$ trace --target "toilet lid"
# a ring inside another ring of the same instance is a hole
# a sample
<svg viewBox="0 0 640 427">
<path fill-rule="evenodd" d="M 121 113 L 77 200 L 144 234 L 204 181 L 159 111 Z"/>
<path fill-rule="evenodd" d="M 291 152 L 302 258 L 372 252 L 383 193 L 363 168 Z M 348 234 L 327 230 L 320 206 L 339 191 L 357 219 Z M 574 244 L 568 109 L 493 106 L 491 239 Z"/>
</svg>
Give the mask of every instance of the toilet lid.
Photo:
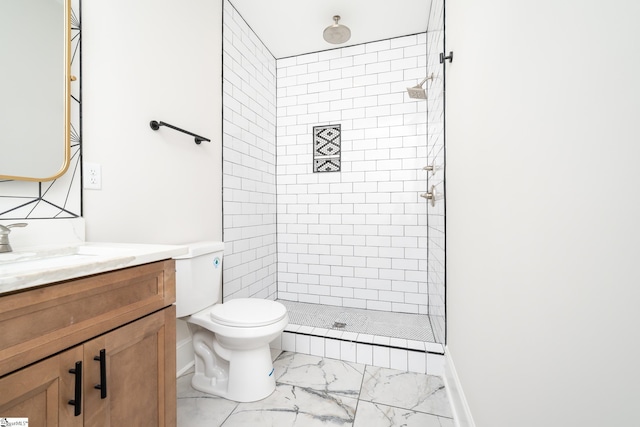
<svg viewBox="0 0 640 427">
<path fill-rule="evenodd" d="M 211 309 L 210 316 L 213 321 L 229 326 L 244 327 L 253 327 L 269 325 L 278 322 L 286 316 L 286 308 L 281 304 L 274 301 L 256 298 L 242 298 L 229 301 L 222 304 L 217 304 Z"/>
</svg>

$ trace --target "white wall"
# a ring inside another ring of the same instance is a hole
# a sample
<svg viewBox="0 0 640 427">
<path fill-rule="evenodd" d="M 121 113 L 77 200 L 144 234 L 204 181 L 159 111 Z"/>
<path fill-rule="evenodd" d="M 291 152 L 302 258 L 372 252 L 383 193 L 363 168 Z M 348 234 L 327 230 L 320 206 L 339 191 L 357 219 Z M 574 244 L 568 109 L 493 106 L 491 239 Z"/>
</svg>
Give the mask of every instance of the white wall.
<svg viewBox="0 0 640 427">
<path fill-rule="evenodd" d="M 558 1 L 524 2 L 458 0 L 446 4 L 446 51 L 454 50 L 455 58 L 446 71 L 447 193 L 447 280 L 448 346 L 475 421 L 478 427 L 579 426 L 624 426 L 637 424 L 637 407 L 640 351 L 637 328 L 640 323 L 640 272 L 637 268 L 640 208 L 637 193 L 640 178 L 637 118 L 640 108 L 639 2 L 617 1 L 606 3 Z"/>
<path fill-rule="evenodd" d="M 220 0 L 139 0 L 132 2 L 121 0 L 90 0 L 82 3 L 83 119 L 83 160 L 99 163 L 102 169 L 102 190 L 84 190 L 84 215 L 87 240 L 179 244 L 202 240 L 222 240 L 221 79 L 222 37 L 221 33 L 222 7 Z M 177 321 L 178 371 L 193 360 L 189 331 L 184 322 Z M 196 145 L 193 138 L 164 127 L 154 133 L 149 126 L 150 120 L 161 120 L 208 138 L 212 141 Z"/>
<path fill-rule="evenodd" d="M 84 1 L 82 6 L 83 46 L 83 160 L 99 163 L 102 169 L 102 190 L 84 190 L 84 216 L 87 221 L 87 240 L 160 243 L 183 243 L 200 240 L 221 240 L 221 2 L 202 0 L 140 0 L 133 2 L 121 0 Z M 193 138 L 165 127 L 154 133 L 149 126 L 150 120 L 161 120 L 212 139 L 197 146 Z"/>
</svg>

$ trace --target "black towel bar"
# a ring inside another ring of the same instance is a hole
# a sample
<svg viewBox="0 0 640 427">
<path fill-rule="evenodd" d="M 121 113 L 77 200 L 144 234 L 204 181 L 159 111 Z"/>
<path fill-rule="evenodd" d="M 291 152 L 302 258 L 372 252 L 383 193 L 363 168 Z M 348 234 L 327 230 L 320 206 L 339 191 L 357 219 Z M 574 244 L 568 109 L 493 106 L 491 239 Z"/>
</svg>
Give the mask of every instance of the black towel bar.
<svg viewBox="0 0 640 427">
<path fill-rule="evenodd" d="M 203 137 L 182 129 L 167 123 L 160 121 L 151 120 L 150 127 L 154 130 L 158 130 L 161 126 L 165 126 L 181 132 L 190 135 L 194 137 L 196 144 L 200 144 L 202 141 L 206 141 L 210 142 L 210 139 Z"/>
</svg>

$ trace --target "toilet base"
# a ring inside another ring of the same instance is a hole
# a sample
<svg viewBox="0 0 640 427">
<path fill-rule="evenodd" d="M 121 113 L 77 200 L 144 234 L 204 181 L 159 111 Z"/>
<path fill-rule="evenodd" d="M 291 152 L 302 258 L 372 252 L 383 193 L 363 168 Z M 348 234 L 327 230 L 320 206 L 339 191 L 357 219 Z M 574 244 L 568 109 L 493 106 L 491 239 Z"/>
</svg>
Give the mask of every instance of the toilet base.
<svg viewBox="0 0 640 427">
<path fill-rule="evenodd" d="M 206 335 L 206 339 L 200 342 L 205 342 L 215 355 L 216 366 L 207 370 L 202 359 L 196 357 L 195 373 L 192 379 L 192 387 L 197 390 L 238 402 L 251 402 L 263 399 L 272 394 L 275 389 L 275 376 L 270 349 L 268 344 L 249 350 L 230 350 L 222 351 L 213 333 L 202 329 L 197 333 Z"/>
</svg>

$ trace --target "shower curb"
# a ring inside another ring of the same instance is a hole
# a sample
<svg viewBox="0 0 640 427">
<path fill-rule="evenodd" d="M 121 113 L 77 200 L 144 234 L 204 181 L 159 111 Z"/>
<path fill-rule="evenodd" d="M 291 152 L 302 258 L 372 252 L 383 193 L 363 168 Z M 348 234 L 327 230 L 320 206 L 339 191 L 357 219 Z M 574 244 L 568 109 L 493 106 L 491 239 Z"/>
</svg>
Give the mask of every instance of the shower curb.
<svg viewBox="0 0 640 427">
<path fill-rule="evenodd" d="M 281 336 L 271 343 L 271 348 L 305 354 L 312 355 L 374 366 L 401 370 L 409 372 L 421 373 L 443 377 L 445 358 L 443 345 L 434 343 L 425 343 L 425 349 L 423 350 L 388 344 L 338 337 L 334 337 L 306 332 L 294 331 L 285 329 Z M 426 345 L 430 346 L 431 350 L 426 349 Z"/>
</svg>

